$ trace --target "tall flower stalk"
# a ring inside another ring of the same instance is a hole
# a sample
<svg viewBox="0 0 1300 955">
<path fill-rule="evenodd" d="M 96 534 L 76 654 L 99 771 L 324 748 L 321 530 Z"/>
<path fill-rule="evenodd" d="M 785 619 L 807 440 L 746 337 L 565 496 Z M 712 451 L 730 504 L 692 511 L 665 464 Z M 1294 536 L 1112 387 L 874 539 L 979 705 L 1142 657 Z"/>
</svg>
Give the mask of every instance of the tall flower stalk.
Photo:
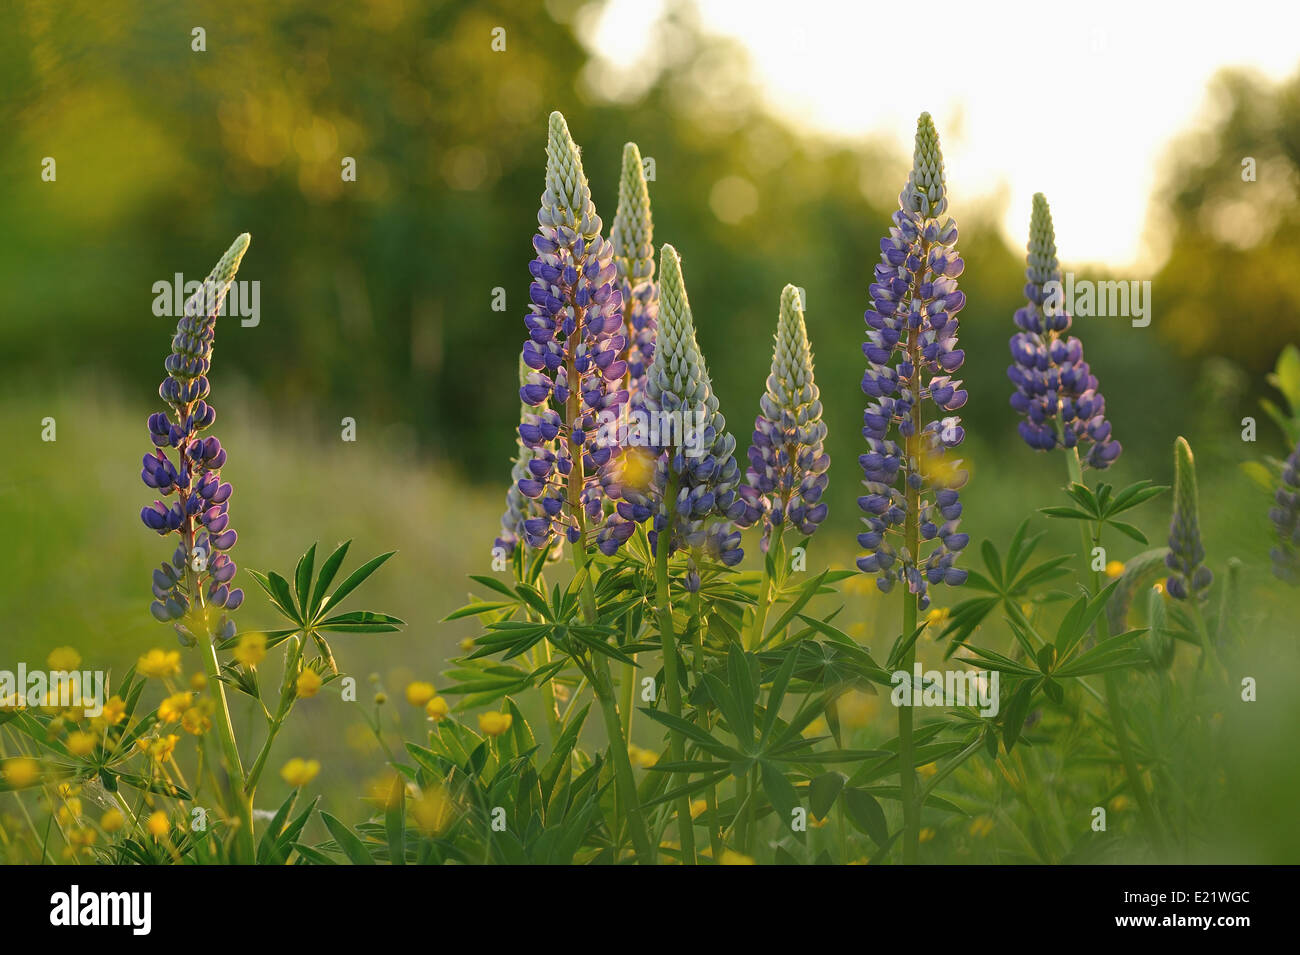
<svg viewBox="0 0 1300 955">
<path fill-rule="evenodd" d="M 1105 402 L 1098 390 L 1098 381 L 1083 358 L 1083 345 L 1077 337 L 1065 336 L 1073 321 L 1056 298 L 1061 276 L 1051 212 L 1044 195 L 1034 195 L 1026 262 L 1026 303 L 1013 316 L 1019 331 L 1011 338 L 1010 347 L 1014 362 L 1007 372 L 1016 389 L 1011 398 L 1012 407 L 1026 417 L 1019 425 L 1020 435 L 1032 449 L 1048 451 L 1063 447 L 1069 481 L 1082 485 L 1085 464 L 1099 470 L 1111 466 L 1123 449 L 1111 435 L 1110 423 L 1104 418 Z M 1146 828 L 1157 847 L 1162 843 L 1161 829 L 1139 768 L 1129 734 L 1117 676 L 1109 670 L 1102 674 L 1107 709 L 1128 784 L 1138 803 Z M 1091 559 L 1093 549 L 1101 545 L 1100 524 L 1080 523 L 1083 557 L 1090 567 L 1093 595 L 1102 591 L 1102 580 Z M 1099 616 L 1096 625 L 1100 641 L 1111 637 L 1106 613 Z"/>
<path fill-rule="evenodd" d="M 787 525 L 809 538 L 826 518 L 829 506 L 822 499 L 828 484 L 829 455 L 823 450 L 828 430 L 822 419 L 822 405 L 814 378 L 813 357 L 806 330 L 801 294 L 793 284 L 782 290 L 772 362 L 748 452 L 747 485 L 739 493 L 754 509 L 746 523 L 762 523 L 761 549 L 780 558 L 782 533 Z M 771 599 L 772 581 L 768 561 L 765 565 L 749 648 L 760 646 Z"/>
<path fill-rule="evenodd" d="M 532 240 L 537 257 L 531 262 L 530 310 L 524 321 L 529 334 L 521 358 L 529 370 L 519 393 L 524 404 L 537 409 L 536 419 L 521 422 L 519 436 L 531 452 L 527 477 L 515 482 L 523 496 L 539 503 L 540 513 L 523 521 L 524 539 L 530 547 L 549 547 L 560 532 L 571 542 L 576 573 L 581 580 L 581 607 L 588 625 L 597 620 L 587 528 L 602 517 L 608 494 L 597 473 L 620 456 L 617 422 L 627 398 L 624 321 L 613 244 L 604 238 L 577 147 L 561 114 L 553 111 L 549 120 L 545 187 L 538 216 L 539 230 Z M 654 851 L 639 804 L 625 737 L 606 657 L 593 653 L 589 674 L 606 726 L 620 807 L 626 812 L 633 844 L 641 858 L 653 861 Z M 597 537 L 601 551 L 610 555 L 633 533 L 632 522 L 608 522 Z"/>
<path fill-rule="evenodd" d="M 861 457 L 866 494 L 858 499 L 867 529 L 857 540 L 868 553 L 856 561 L 860 571 L 875 574 L 880 591 L 889 592 L 897 580 L 904 583 L 902 636 L 911 644 L 900 666 L 909 673 L 913 668 L 918 611 L 929 606 L 928 584 L 957 585 L 964 583 L 967 573 L 953 565 L 970 538 L 957 531 L 961 510 L 958 491 L 968 478 L 957 460 L 946 460 L 945 452 L 961 444 L 965 433 L 955 412 L 965 404 L 968 394 L 952 376 L 964 363 L 964 353 L 957 346 L 958 313 L 966 302 L 955 281 L 965 266 L 956 249 L 957 225 L 946 213 L 948 204 L 938 137 L 928 112 L 918 119 L 913 168 L 900 196 L 870 289 L 873 306 L 864 313 L 868 331 L 863 350 L 868 362 L 861 387 L 872 401 L 865 410 L 863 431 L 868 450 Z M 900 784 L 904 818 L 903 859 L 907 864 L 917 861 L 920 809 L 913 763 L 913 716 L 910 704 L 899 707 Z M 933 418 L 925 413 L 926 401 L 935 410 Z"/>
<path fill-rule="evenodd" d="M 727 431 L 696 336 L 694 322 L 681 271 L 680 256 L 671 245 L 662 246 L 660 260 L 660 322 L 655 353 L 647 377 L 644 405 L 648 412 L 661 417 L 675 413 L 693 415 L 697 439 L 690 448 L 660 443 L 646 483 L 638 488 L 628 481 L 623 489 L 654 522 L 650 537 L 655 554 L 656 608 L 664 659 L 665 700 L 669 714 L 680 719 L 683 709 L 678 662 L 677 638 L 673 621 L 668 569 L 670 553 L 683 546 L 703 546 L 724 564 L 735 564 L 743 555 L 739 547 L 739 533 L 711 520 L 742 515 L 746 505 L 737 493 L 741 475 L 734 457 L 735 438 Z M 683 859 L 689 864 L 695 862 L 694 837 L 689 795 L 675 800 Z M 678 729 L 670 729 L 670 760 L 685 761 L 685 739 Z M 685 776 L 679 776 L 669 786 L 685 784 Z"/>
<path fill-rule="evenodd" d="M 184 306 L 165 366 L 167 373 L 158 391 L 169 410 L 150 415 L 147 426 L 155 450 L 143 459 L 142 481 L 165 497 L 177 498 L 170 508 L 159 499 L 141 511 L 142 522 L 161 536 L 177 535 L 180 539 L 171 560 L 154 571 L 152 614 L 161 621 L 171 621 L 182 643 L 200 646 L 209 686 L 216 706 L 215 721 L 231 778 L 231 796 L 241 827 L 238 837 L 250 862 L 253 842 L 251 797 L 244 791 L 244 777 L 216 652 L 216 643 L 236 635 L 231 613 L 243 603 L 243 590 L 229 587 L 237 568 L 229 554 L 238 536 L 229 525 L 228 507 L 233 487 L 220 476 L 228 455 L 216 437 L 202 434 L 215 423 L 215 409 L 206 401 L 217 318 L 250 240 L 248 233 L 239 236 Z"/>
<path fill-rule="evenodd" d="M 624 147 L 618 193 L 618 203 L 610 234 L 614 249 L 614 261 L 623 297 L 627 340 L 627 385 L 631 404 L 644 391 L 647 370 L 653 359 L 657 329 L 658 307 L 658 286 L 654 279 L 655 270 L 652 220 L 648 188 L 641 154 L 637 145 L 629 142 Z"/>
</svg>

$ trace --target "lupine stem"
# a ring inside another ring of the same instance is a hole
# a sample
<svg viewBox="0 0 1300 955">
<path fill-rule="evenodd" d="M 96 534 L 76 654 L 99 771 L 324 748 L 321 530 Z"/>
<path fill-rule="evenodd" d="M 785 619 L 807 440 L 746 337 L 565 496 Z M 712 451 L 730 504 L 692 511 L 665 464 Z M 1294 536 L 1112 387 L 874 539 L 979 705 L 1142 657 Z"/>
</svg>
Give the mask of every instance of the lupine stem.
<svg viewBox="0 0 1300 955">
<path fill-rule="evenodd" d="M 1108 713 L 1116 738 L 1116 742 L 1129 787 L 1133 792 L 1150 837 L 1158 850 L 1163 851 L 1163 835 L 1140 772 L 1127 729 L 1116 671 L 1108 670 L 1102 674 Z M 1086 524 L 1081 522 L 1080 527 L 1082 537 L 1084 561 L 1092 568 L 1092 548 L 1100 545 L 1100 526 L 1091 537 Z M 1071 481 L 1080 485 L 1084 484 L 1077 448 L 1067 448 L 1065 455 Z M 1108 616 L 1104 612 L 1098 616 L 1096 627 L 1098 635 L 1103 640 L 1110 638 Z M 1100 572 L 1091 569 L 1094 596 L 1101 591 Z"/>
<path fill-rule="evenodd" d="M 904 825 L 902 852 L 904 864 L 916 864 L 918 854 L 921 805 L 917 798 L 913 753 L 914 716 L 910 694 L 899 710 L 899 759 L 900 793 L 903 811 Z M 908 480 L 905 487 L 906 511 L 904 530 L 904 545 L 911 559 L 920 567 L 920 489 Z M 902 639 L 910 642 L 900 666 L 911 678 L 916 654 L 915 642 L 910 640 L 917 627 L 918 596 L 905 586 L 903 590 L 903 614 Z M 915 394 L 911 406 L 911 432 L 905 438 L 905 453 L 909 473 L 919 473 L 921 446 L 921 395 Z M 922 358 L 918 332 L 914 329 L 908 329 L 908 360 L 914 368 L 920 368 Z M 928 250 L 928 243 L 922 243 L 922 260 Z"/>
<path fill-rule="evenodd" d="M 665 525 L 658 535 L 656 542 L 656 603 L 664 660 L 665 697 L 669 714 L 682 718 L 683 705 L 679 681 L 676 643 L 669 592 L 668 561 L 675 521 L 675 504 L 678 488 L 678 477 L 670 472 L 663 498 L 666 515 Z M 695 854 L 689 795 L 682 795 L 676 800 L 681 851 L 684 864 L 695 865 Z M 675 762 L 685 761 L 685 749 L 683 735 L 677 729 L 670 729 L 669 736 L 670 759 Z M 684 777 L 676 776 L 669 785 L 686 783 Z"/>
<path fill-rule="evenodd" d="M 693 671 L 697 685 L 699 684 L 704 657 L 703 640 L 704 623 L 701 612 L 701 603 L 698 591 L 691 595 L 692 630 L 694 637 Z M 710 822 L 709 827 L 710 850 L 715 864 L 720 860 L 723 848 L 717 821 L 717 784 L 712 784 L 706 789 L 705 800 Z M 706 708 L 700 707 L 697 712 L 697 723 L 706 733 L 710 729 L 708 712 Z"/>
<path fill-rule="evenodd" d="M 759 591 L 759 602 L 756 608 L 753 627 L 747 649 L 758 650 L 764 642 L 764 631 L 772 599 L 772 578 L 768 571 L 766 559 Z M 779 557 L 784 524 L 774 527 L 769 545 L 769 553 Z"/>
<path fill-rule="evenodd" d="M 214 721 L 220 738 L 230 777 L 230 789 L 240 821 L 241 831 L 237 838 L 248 857 L 246 861 L 251 863 L 255 857 L 253 834 L 252 799 L 243 792 L 244 775 L 232 724 L 224 684 L 220 678 L 220 669 L 216 653 L 216 647 L 205 629 L 200 638 L 205 672 L 216 708 Z"/>
</svg>

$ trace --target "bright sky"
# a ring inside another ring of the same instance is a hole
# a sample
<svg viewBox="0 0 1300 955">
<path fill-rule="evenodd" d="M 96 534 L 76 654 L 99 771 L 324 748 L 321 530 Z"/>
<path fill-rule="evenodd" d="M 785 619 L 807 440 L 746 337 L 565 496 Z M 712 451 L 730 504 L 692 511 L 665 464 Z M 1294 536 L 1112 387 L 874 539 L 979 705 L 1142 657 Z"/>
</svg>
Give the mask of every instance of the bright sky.
<svg viewBox="0 0 1300 955">
<path fill-rule="evenodd" d="M 855 0 L 695 0 L 705 32 L 735 37 L 749 49 L 764 95 L 773 110 L 799 124 L 852 139 L 870 135 L 890 137 L 909 155 L 917 114 L 930 110 L 940 132 L 950 190 L 957 208 L 970 198 L 1005 197 L 1004 228 L 1017 247 L 1024 244 L 1033 193 L 1043 191 L 1051 202 L 1062 259 L 1068 264 L 1099 263 L 1143 272 L 1157 256 L 1143 235 L 1150 194 L 1160 181 L 1158 166 L 1177 134 L 1204 122 L 1208 110 L 1207 83 L 1224 66 L 1249 66 L 1276 80 L 1290 75 L 1300 64 L 1300 5 L 1294 0 L 1251 0 L 1239 3 L 1132 0 L 1062 3 L 929 0 L 912 6 Z M 593 46 L 615 64 L 633 64 L 655 58 L 653 29 L 665 0 L 611 0 L 601 17 L 587 24 Z M 904 41 L 905 31 L 932 36 L 933 42 Z"/>
</svg>

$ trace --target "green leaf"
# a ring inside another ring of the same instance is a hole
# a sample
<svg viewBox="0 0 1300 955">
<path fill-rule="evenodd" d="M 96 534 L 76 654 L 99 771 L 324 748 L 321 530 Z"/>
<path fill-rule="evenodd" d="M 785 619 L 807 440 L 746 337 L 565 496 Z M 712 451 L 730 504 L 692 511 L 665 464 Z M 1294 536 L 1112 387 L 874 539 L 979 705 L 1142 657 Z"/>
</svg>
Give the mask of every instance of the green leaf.
<svg viewBox="0 0 1300 955">
<path fill-rule="evenodd" d="M 388 614 L 369 611 L 355 611 L 327 618 L 314 629 L 335 632 L 393 632 L 406 624 L 404 620 Z"/>
<path fill-rule="evenodd" d="M 813 778 L 809 784 L 809 800 L 811 810 L 816 818 L 820 820 L 828 817 L 829 813 L 844 787 L 848 778 L 836 771 L 829 771 L 821 775 Z"/>
<path fill-rule="evenodd" d="M 326 591 L 334 579 L 347 553 L 351 542 L 348 540 L 339 545 L 322 566 L 311 596 L 311 612 L 313 619 L 321 608 Z"/>
<path fill-rule="evenodd" d="M 863 789 L 853 788 L 845 788 L 841 796 L 847 816 L 853 825 L 868 836 L 880 847 L 889 841 L 888 828 L 883 810 L 876 798 Z"/>
<path fill-rule="evenodd" d="M 374 865 L 375 861 L 364 845 L 354 832 L 339 820 L 327 812 L 321 811 L 320 816 L 339 848 L 354 865 Z"/>
<path fill-rule="evenodd" d="M 798 797 L 795 788 L 778 766 L 766 760 L 759 760 L 759 768 L 764 790 L 773 806 L 788 825 L 792 809 L 798 804 Z"/>
<path fill-rule="evenodd" d="M 321 606 L 321 611 L 335 606 L 344 599 L 373 573 L 380 566 L 395 554 L 395 550 L 381 555 L 370 560 L 354 572 L 331 594 L 324 601 Z"/>
<path fill-rule="evenodd" d="M 310 619 L 311 613 L 309 602 L 309 589 L 311 584 L 315 558 L 316 544 L 313 544 L 300 559 L 297 565 L 295 575 L 295 588 L 301 620 Z"/>
<path fill-rule="evenodd" d="M 1132 539 L 1145 546 L 1149 544 L 1147 537 L 1134 525 L 1124 522 L 1107 519 L 1106 524 L 1110 526 Z"/>
<path fill-rule="evenodd" d="M 1034 687 L 1034 680 L 1024 680 L 1017 689 L 1003 716 L 1002 739 L 1005 748 L 1009 754 L 1019 738 L 1028 714 Z M 996 759 L 996 747 L 992 755 Z"/>
<path fill-rule="evenodd" d="M 303 623 L 295 608 L 288 584 L 284 579 L 274 572 L 265 575 L 255 570 L 250 570 L 249 573 L 268 596 L 280 612 L 291 621 L 297 624 Z"/>
</svg>

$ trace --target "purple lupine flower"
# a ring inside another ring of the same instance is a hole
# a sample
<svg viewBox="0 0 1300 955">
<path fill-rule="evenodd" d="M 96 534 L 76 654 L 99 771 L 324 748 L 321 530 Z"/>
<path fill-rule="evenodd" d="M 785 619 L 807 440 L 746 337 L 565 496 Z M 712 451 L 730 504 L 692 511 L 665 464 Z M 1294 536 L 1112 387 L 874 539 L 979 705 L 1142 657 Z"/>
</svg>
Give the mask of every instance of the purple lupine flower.
<svg viewBox="0 0 1300 955">
<path fill-rule="evenodd" d="M 952 376 L 964 363 L 964 352 L 957 347 L 958 314 L 966 302 L 955 281 L 965 266 L 955 247 L 958 233 L 955 221 L 945 213 L 948 206 L 938 137 L 928 112 L 918 120 L 913 169 L 904 187 L 870 287 L 872 306 L 864 315 L 869 330 L 863 350 L 868 362 L 861 388 L 871 400 L 864 413 L 863 433 L 869 450 L 860 457 L 866 493 L 858 500 L 867 529 L 857 539 L 868 552 L 856 562 L 864 573 L 875 573 L 878 589 L 888 593 L 896 580 L 903 581 L 923 611 L 929 606 L 928 584 L 961 585 L 968 573 L 953 564 L 970 538 L 957 530 L 962 509 L 957 492 L 968 479 L 958 460 L 945 460 L 945 452 L 961 444 L 965 433 L 955 412 L 966 403 L 967 393 Z M 928 400 L 941 418 L 925 422 L 924 403 Z"/>
<path fill-rule="evenodd" d="M 730 522 L 744 523 L 750 507 L 738 493 L 741 473 L 734 457 L 736 442 L 727 427 L 696 339 L 694 322 L 681 273 L 680 257 L 671 245 L 662 246 L 660 262 L 660 310 L 656 347 L 644 390 L 627 437 L 628 445 L 616 484 L 610 484 L 609 495 L 617 497 L 616 514 L 629 524 L 654 519 L 648 538 L 655 549 L 672 515 L 673 534 L 668 544 L 670 551 L 692 547 L 719 563 L 732 567 L 743 558 L 739 533 Z M 677 484 L 675 499 L 665 501 L 670 480 Z"/>
<path fill-rule="evenodd" d="M 619 201 L 609 235 L 614 247 L 614 260 L 623 297 L 626 322 L 629 404 L 634 404 L 645 386 L 646 372 L 653 359 L 658 313 L 658 287 L 654 280 L 653 226 L 648 191 L 641 154 L 635 143 L 627 143 L 624 148 L 619 186 Z"/>
<path fill-rule="evenodd" d="M 519 393 L 524 404 L 536 410 L 534 418 L 520 423 L 519 436 L 531 451 L 526 475 L 515 482 L 521 494 L 538 505 L 535 514 L 522 522 L 522 536 L 530 547 L 546 547 L 561 531 L 571 543 L 579 542 L 584 528 L 602 519 L 605 495 L 599 473 L 622 452 L 618 442 L 618 420 L 628 395 L 622 384 L 628 363 L 621 356 L 626 346 L 622 310 L 622 292 L 618 286 L 612 243 L 600 237 L 602 223 L 594 207 L 578 151 L 562 115 L 554 111 L 549 121 L 546 180 L 533 243 L 537 256 L 531 263 L 530 310 L 524 321 L 529 334 L 521 355 L 529 371 Z M 603 552 L 611 553 L 632 534 L 632 527 L 624 522 L 602 528 L 598 542 Z M 574 514 L 568 496 L 569 485 L 574 482 L 581 514 Z"/>
<path fill-rule="evenodd" d="M 168 374 L 158 390 L 170 411 L 152 414 L 147 421 L 154 450 L 143 457 L 142 481 L 165 497 L 177 497 L 171 507 L 158 500 L 141 510 L 142 523 L 163 536 L 174 532 L 182 538 L 171 559 L 153 572 L 153 616 L 162 622 L 177 621 L 192 613 L 206 610 L 221 611 L 211 632 L 223 638 L 235 635 L 234 625 L 227 615 L 243 603 L 244 591 L 229 586 L 237 568 L 228 553 L 237 540 L 236 531 L 229 526 L 228 506 L 233 487 L 219 475 L 228 455 L 216 437 L 201 435 L 215 421 L 215 411 L 206 401 L 209 391 L 207 373 L 210 368 L 217 316 L 251 238 L 246 233 L 239 236 L 194 295 L 186 302 L 165 366 Z M 193 640 L 190 630 L 176 623 L 177 632 L 186 643 Z M 176 449 L 175 461 L 164 449 Z"/>
<path fill-rule="evenodd" d="M 1275 494 L 1275 506 L 1269 511 L 1269 517 L 1274 525 L 1278 538 L 1278 543 L 1271 551 L 1274 575 L 1280 580 L 1293 586 L 1300 585 L 1300 445 L 1299 443 L 1284 463 L 1281 483 Z"/>
<path fill-rule="evenodd" d="M 772 530 L 788 522 L 805 536 L 813 535 L 829 510 L 822 498 L 828 483 L 829 456 L 824 450 L 827 428 L 821 417 L 822 407 L 814 378 L 812 354 L 806 332 L 800 291 L 790 284 L 782 292 L 772 363 L 748 453 L 747 486 L 739 493 L 756 506 L 763 524 L 761 549 L 768 550 Z"/>
<path fill-rule="evenodd" d="M 1192 452 L 1189 443 L 1181 436 L 1175 441 L 1175 472 L 1174 505 L 1169 538 L 1169 550 L 1164 561 L 1171 572 L 1166 581 L 1166 591 L 1175 599 L 1186 600 L 1190 598 L 1203 599 L 1213 580 L 1212 570 L 1203 564 L 1205 553 L 1199 531 L 1197 483 Z"/>
<path fill-rule="evenodd" d="M 1050 209 L 1042 193 L 1034 195 L 1027 258 L 1026 305 L 1017 310 L 1013 319 L 1021 331 L 1011 337 L 1010 348 L 1014 361 L 1007 374 L 1016 387 L 1009 403 L 1025 418 L 1018 425 L 1020 435 L 1031 448 L 1048 451 L 1060 447 L 1080 449 L 1082 464 L 1101 470 L 1110 466 L 1122 452 L 1122 445 L 1111 437 L 1111 424 L 1105 417 L 1105 402 L 1096 377 L 1083 357 L 1083 347 L 1079 338 L 1067 335 L 1073 320 L 1060 301 L 1061 276 Z"/>
<path fill-rule="evenodd" d="M 506 508 L 501 519 L 501 532 L 494 542 L 494 548 L 500 548 L 506 557 L 510 557 L 518 546 L 525 541 L 525 523 L 530 519 L 544 515 L 543 503 L 540 499 L 526 497 L 519 487 L 520 483 L 533 480 L 533 472 L 530 467 L 536 453 L 547 454 L 547 449 L 537 452 L 520 436 L 516 438 L 517 452 L 511 471 L 511 482 L 506 497 Z M 541 432 L 541 420 L 528 405 L 521 405 L 521 429 L 530 433 L 535 429 Z M 529 369 L 520 359 L 519 366 L 519 379 L 521 388 L 526 384 Z M 557 546 L 550 556 L 558 557 Z"/>
</svg>

